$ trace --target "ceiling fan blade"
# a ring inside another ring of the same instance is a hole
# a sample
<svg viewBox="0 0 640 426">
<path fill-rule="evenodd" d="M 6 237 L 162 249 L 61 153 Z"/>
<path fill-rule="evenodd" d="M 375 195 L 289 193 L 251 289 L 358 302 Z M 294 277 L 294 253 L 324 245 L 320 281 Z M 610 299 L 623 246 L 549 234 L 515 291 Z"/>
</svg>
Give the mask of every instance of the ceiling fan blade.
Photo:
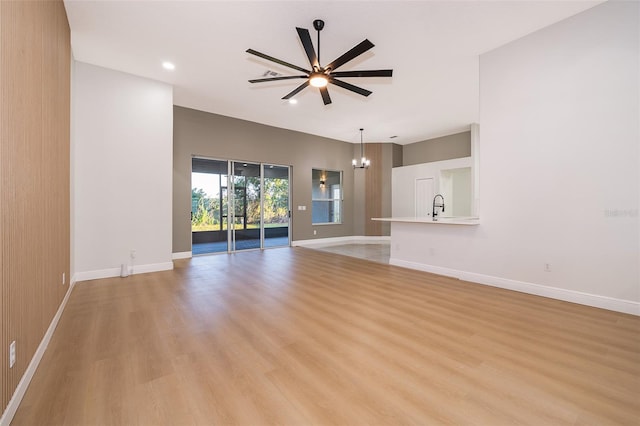
<svg viewBox="0 0 640 426">
<path fill-rule="evenodd" d="M 287 100 L 293 97 L 294 96 L 309 85 L 309 80 L 307 80 L 295 89 L 286 95 L 281 99 L 286 100 Z"/>
<path fill-rule="evenodd" d="M 332 83 L 336 85 L 356 93 L 365 96 L 369 96 L 372 92 L 368 90 L 359 87 L 334 78 L 330 79 L 330 83 Z"/>
<path fill-rule="evenodd" d="M 279 64 L 305 73 L 310 74 L 310 71 L 289 63 L 270 56 L 254 50 L 249 48 L 246 52 L 262 58 Z"/>
<path fill-rule="evenodd" d="M 389 69 L 385 70 L 374 70 L 352 71 L 333 72 L 329 74 L 333 77 L 392 77 L 393 70 Z"/>
<path fill-rule="evenodd" d="M 327 87 L 326 86 L 324 87 L 320 87 L 319 89 L 325 106 L 332 103 Z"/>
<path fill-rule="evenodd" d="M 284 80 L 295 79 L 304 78 L 308 78 L 308 76 L 306 75 L 300 75 L 298 76 L 283 76 L 277 77 L 263 78 L 259 79 L 247 80 L 251 83 L 256 83 L 272 81 Z"/>
<path fill-rule="evenodd" d="M 356 46 L 326 66 L 325 69 L 329 69 L 334 70 L 372 48 L 375 45 L 366 39 L 360 43 Z"/>
<path fill-rule="evenodd" d="M 314 70 L 319 67 L 318 60 L 316 53 L 313 46 L 309 31 L 307 29 L 295 27 L 299 36 L 311 65 Z"/>
</svg>

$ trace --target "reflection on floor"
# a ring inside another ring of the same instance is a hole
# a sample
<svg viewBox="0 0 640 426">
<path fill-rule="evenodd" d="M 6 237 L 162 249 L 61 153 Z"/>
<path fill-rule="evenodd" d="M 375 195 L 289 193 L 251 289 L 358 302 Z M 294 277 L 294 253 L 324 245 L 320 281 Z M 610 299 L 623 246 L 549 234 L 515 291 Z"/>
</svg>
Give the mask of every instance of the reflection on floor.
<svg viewBox="0 0 640 426">
<path fill-rule="evenodd" d="M 192 244 L 192 255 L 208 254 L 215 253 L 227 253 L 227 244 L 226 240 L 221 242 Z M 288 237 L 277 237 L 275 238 L 268 238 L 264 241 L 265 248 L 288 246 L 289 242 Z M 260 242 L 257 238 L 256 240 L 242 240 L 236 241 L 236 250 L 256 249 L 260 247 Z"/>
<path fill-rule="evenodd" d="M 390 256 L 390 243 L 384 243 L 368 244 L 349 244 L 320 246 L 310 246 L 307 248 L 323 251 L 364 259 L 380 263 L 388 264 Z"/>
</svg>

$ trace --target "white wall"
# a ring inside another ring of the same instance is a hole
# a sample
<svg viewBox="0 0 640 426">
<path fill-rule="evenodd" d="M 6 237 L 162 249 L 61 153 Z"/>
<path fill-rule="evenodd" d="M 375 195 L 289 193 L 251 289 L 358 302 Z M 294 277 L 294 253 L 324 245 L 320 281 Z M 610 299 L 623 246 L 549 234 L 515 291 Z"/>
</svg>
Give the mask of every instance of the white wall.
<svg viewBox="0 0 640 426">
<path fill-rule="evenodd" d="M 481 225 L 474 227 L 449 227 L 438 225 L 394 225 L 392 233 L 392 257 L 397 264 L 449 273 L 477 281 L 640 314 L 639 184 L 640 180 L 639 125 L 639 4 L 635 2 L 608 2 L 486 54 L 480 57 L 480 182 L 482 193 Z M 544 263 L 551 264 L 551 272 L 544 272 Z"/>
<path fill-rule="evenodd" d="M 471 191 L 472 185 L 472 178 L 471 167 L 443 171 L 440 178 L 441 194 L 445 197 L 447 209 L 446 215 L 455 216 L 471 216 L 471 207 L 472 195 Z"/>
<path fill-rule="evenodd" d="M 452 201 L 451 198 L 443 193 L 444 187 L 441 177 L 442 171 L 446 170 L 466 168 L 471 168 L 473 164 L 473 157 L 465 157 L 455 159 L 432 162 L 400 167 L 396 167 L 392 169 L 392 217 L 411 217 L 416 216 L 416 179 L 432 178 L 434 183 L 434 194 L 441 193 L 445 196 L 445 206 Z M 468 203 L 471 204 L 471 182 L 469 182 L 468 199 Z M 444 216 L 451 216 L 451 210 L 445 211 Z M 471 177 L 471 173 L 469 173 L 469 180 Z"/>
<path fill-rule="evenodd" d="M 172 217 L 172 139 L 173 125 L 172 86 L 163 83 L 83 63 L 77 61 L 74 74 L 74 135 L 75 149 L 73 161 L 74 189 L 74 262 L 77 280 L 119 275 L 121 263 L 133 264 L 135 272 L 171 269 Z M 135 261 L 130 260 L 130 250 L 136 250 Z"/>
</svg>

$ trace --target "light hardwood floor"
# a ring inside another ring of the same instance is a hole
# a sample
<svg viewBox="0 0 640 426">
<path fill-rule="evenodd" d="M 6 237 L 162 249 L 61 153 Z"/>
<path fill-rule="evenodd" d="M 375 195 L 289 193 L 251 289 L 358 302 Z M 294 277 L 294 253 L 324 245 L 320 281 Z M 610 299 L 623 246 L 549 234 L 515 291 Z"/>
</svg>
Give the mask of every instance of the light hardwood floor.
<svg viewBox="0 0 640 426">
<path fill-rule="evenodd" d="M 355 243 L 319 246 L 311 246 L 307 248 L 354 257 L 387 264 L 389 263 L 390 253 L 390 244 L 388 243 L 365 244 Z"/>
<path fill-rule="evenodd" d="M 294 425 L 323 424 L 466 424 L 489 425 L 639 424 L 640 420 L 640 318 L 627 315 L 484 286 L 354 258 L 302 248 L 285 248 L 265 251 L 203 257 L 179 261 L 173 271 L 79 283 L 74 290 L 52 340 L 15 417 L 14 425 L 68 424 L 81 425 L 281 424 Z"/>
</svg>

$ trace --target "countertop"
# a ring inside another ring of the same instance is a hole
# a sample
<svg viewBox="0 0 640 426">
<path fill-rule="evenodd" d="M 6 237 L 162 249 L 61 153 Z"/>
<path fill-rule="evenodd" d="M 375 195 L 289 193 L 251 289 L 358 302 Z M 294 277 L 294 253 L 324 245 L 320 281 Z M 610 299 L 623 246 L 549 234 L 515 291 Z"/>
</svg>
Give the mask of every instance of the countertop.
<svg viewBox="0 0 640 426">
<path fill-rule="evenodd" d="M 372 218 L 372 220 L 378 221 L 412 223 L 430 224 L 451 225 L 466 225 L 468 226 L 479 225 L 479 217 L 440 217 L 435 221 L 430 217 L 387 217 L 385 218 Z"/>
</svg>

